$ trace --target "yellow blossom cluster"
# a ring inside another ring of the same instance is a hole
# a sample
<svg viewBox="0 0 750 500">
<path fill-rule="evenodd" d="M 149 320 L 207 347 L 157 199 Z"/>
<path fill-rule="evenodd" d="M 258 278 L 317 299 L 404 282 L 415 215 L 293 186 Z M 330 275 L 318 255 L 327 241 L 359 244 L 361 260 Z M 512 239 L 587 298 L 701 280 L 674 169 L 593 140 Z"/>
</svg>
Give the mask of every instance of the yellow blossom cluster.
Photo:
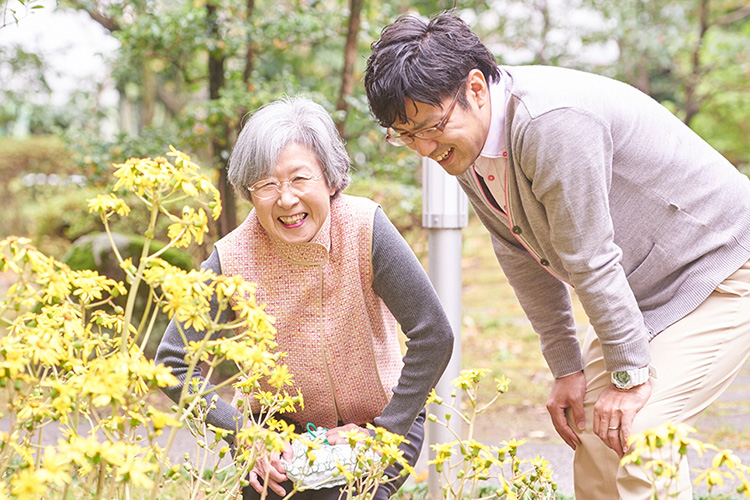
<svg viewBox="0 0 750 500">
<path fill-rule="evenodd" d="M 122 439 L 155 414 L 143 408 L 143 398 L 150 388 L 177 384 L 176 378 L 166 369 L 145 358 L 138 346 L 128 343 L 123 350 L 120 345 L 124 322 L 114 299 L 128 293 L 125 285 L 90 270 L 73 270 L 64 264 L 42 254 L 21 238 L 10 237 L 0 242 L 0 269 L 17 277 L 0 304 L 0 387 L 3 391 L 3 415 L 8 418 L 10 429 L 0 446 L 0 475 L 9 479 L 0 483 L 0 493 L 12 498 L 40 498 L 39 491 L 49 494 L 50 489 L 70 490 L 73 480 L 98 484 L 103 474 L 112 477 L 112 485 L 127 484 L 136 487 L 150 487 L 157 467 L 156 447 L 138 445 L 131 439 Z M 62 436 L 55 447 L 38 447 L 44 435 Z M 146 442 L 150 442 L 158 428 L 158 422 L 145 430 Z M 127 328 L 126 339 L 133 340 L 132 329 Z"/>
<path fill-rule="evenodd" d="M 682 460 L 687 454 L 689 449 L 693 449 L 700 455 L 709 451 L 715 452 L 710 468 L 699 472 L 694 482 L 695 486 L 703 484 L 708 488 L 709 496 L 716 490 L 724 487 L 726 481 L 736 484 L 734 491 L 750 499 L 750 467 L 741 463 L 739 457 L 730 450 L 718 448 L 714 445 L 689 437 L 696 429 L 688 425 L 668 422 L 662 426 L 632 435 L 628 441 L 631 451 L 620 460 L 623 465 L 633 463 L 640 466 L 646 473 L 649 480 L 654 487 L 654 499 L 659 500 L 662 493 L 666 499 L 677 495 L 678 479 Z"/>
<path fill-rule="evenodd" d="M 150 403 L 152 390 L 179 384 L 169 369 L 143 356 L 156 312 L 161 312 L 207 335 L 201 342 L 186 343 L 191 372 L 200 362 L 208 366 L 208 374 L 226 360 L 236 365 L 238 373 L 223 382 L 227 385 L 237 384 L 247 398 L 268 403 L 268 418 L 275 412 L 292 410 L 303 403 L 297 390 L 288 391 L 293 379 L 275 349 L 273 321 L 255 301 L 255 287 L 237 277 L 225 277 L 201 270 L 183 271 L 160 259 L 165 249 L 201 241 L 208 228 L 205 207 L 217 218 L 221 208 L 218 191 L 186 155 L 173 149 L 163 158 L 132 159 L 115 167 L 116 190 L 127 189 L 140 199 L 151 213 L 144 251 L 137 263 L 121 258 L 113 244 L 113 251 L 126 275 L 127 285 L 91 270 L 75 270 L 35 249 L 26 238 L 9 237 L 0 242 L 0 271 L 16 278 L 0 303 L 0 414 L 9 424 L 0 437 L 0 498 L 132 498 L 136 491 L 150 490 L 150 498 L 158 498 L 165 482 L 180 481 L 180 467 L 171 465 L 166 456 L 179 428 L 190 428 L 207 451 L 216 453 L 215 471 L 219 471 L 218 460 L 229 451 L 221 442 L 230 432 L 206 424 L 206 415 L 215 402 L 216 394 L 195 379 L 186 385 L 179 403 L 168 412 Z M 252 455 L 236 474 L 217 473 L 207 482 L 204 471 L 190 464 L 209 464 L 194 456 L 182 466 L 200 480 L 189 483 L 188 497 L 194 497 L 193 491 L 214 491 L 207 498 L 238 491 L 240 482 L 258 456 Z M 131 208 L 114 192 L 89 201 L 90 212 L 98 212 L 108 234 L 112 216 L 127 216 Z M 166 236 L 167 244 L 153 254 L 148 253 L 158 218 L 165 215 L 171 223 Z M 135 296 L 139 286 L 149 286 L 149 296 L 156 307 L 146 308 L 147 318 L 135 318 Z M 221 311 L 233 309 L 232 321 L 222 324 L 210 309 L 212 299 Z M 261 377 L 267 378 L 275 393 L 264 393 L 258 386 Z M 189 201 L 193 205 L 173 212 L 172 206 Z M 167 445 L 161 446 L 155 438 L 166 433 Z M 234 333 L 217 337 L 219 331 Z M 58 444 L 40 446 L 56 440 Z"/>
<path fill-rule="evenodd" d="M 490 446 L 475 440 L 473 436 L 477 416 L 484 412 L 508 390 L 510 382 L 505 376 L 495 380 L 496 394 L 487 402 L 479 402 L 479 387 L 488 371 L 483 369 L 469 369 L 461 371 L 458 377 L 452 381 L 452 385 L 461 391 L 461 396 L 454 390 L 451 403 L 446 402 L 433 391 L 427 401 L 433 411 L 444 407 L 443 420 L 433 413 L 428 414 L 428 420 L 445 426 L 456 437 L 453 441 L 431 445 L 435 455 L 429 462 L 441 476 L 443 498 L 477 498 L 488 484 L 497 484 L 493 497 L 509 500 L 523 499 L 550 500 L 555 498 L 557 487 L 547 461 L 539 456 L 532 459 L 520 459 L 517 450 L 526 440 L 513 440 L 502 442 L 500 446 Z M 468 429 L 464 437 L 458 435 L 449 424 L 451 416 L 456 416 Z M 462 410 L 459 400 L 463 400 L 468 411 Z"/>
</svg>

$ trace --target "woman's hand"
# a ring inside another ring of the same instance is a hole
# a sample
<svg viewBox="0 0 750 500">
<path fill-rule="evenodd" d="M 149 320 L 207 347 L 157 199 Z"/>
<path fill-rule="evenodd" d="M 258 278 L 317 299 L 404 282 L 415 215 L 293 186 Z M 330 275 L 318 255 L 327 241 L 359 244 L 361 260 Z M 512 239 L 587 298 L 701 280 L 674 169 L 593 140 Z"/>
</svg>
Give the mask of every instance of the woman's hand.
<svg viewBox="0 0 750 500">
<path fill-rule="evenodd" d="M 361 427 L 351 423 L 343 426 L 338 427 L 334 428 L 328 430 L 326 434 L 326 439 L 330 445 L 343 444 L 348 444 L 348 439 L 341 433 L 351 431 L 357 431 L 362 433 L 366 435 L 370 435 L 367 431 Z"/>
<path fill-rule="evenodd" d="M 286 471 L 284 466 L 281 462 L 281 457 L 289 463 L 293 457 L 293 451 L 290 444 L 286 443 L 285 449 L 283 453 L 274 452 L 269 455 L 267 454 L 259 458 L 256 462 L 254 467 L 249 474 L 250 485 L 260 494 L 262 495 L 264 484 L 272 491 L 283 498 L 286 494 L 286 490 L 279 484 L 287 480 Z"/>
</svg>

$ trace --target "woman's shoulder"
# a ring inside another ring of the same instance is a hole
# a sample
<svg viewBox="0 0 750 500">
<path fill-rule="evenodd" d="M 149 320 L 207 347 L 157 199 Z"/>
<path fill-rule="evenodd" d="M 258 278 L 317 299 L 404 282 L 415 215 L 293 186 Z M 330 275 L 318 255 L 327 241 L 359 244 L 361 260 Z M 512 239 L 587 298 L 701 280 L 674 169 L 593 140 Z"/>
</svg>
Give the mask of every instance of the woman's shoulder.
<svg viewBox="0 0 750 500">
<path fill-rule="evenodd" d="M 365 214 L 374 214 L 374 213 L 380 205 L 371 199 L 363 197 L 351 195 L 340 194 L 332 201 L 331 208 L 336 211 L 352 212 L 356 211 Z"/>
</svg>

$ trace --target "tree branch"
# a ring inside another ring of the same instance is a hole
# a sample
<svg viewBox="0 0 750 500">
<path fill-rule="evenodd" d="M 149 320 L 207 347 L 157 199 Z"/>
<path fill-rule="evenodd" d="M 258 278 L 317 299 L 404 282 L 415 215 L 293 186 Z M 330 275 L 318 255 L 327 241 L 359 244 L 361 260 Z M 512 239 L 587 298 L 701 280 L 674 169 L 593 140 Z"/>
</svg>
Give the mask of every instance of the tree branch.
<svg viewBox="0 0 750 500">
<path fill-rule="evenodd" d="M 121 28 L 120 24 L 114 19 L 96 10 L 88 7 L 78 0 L 68 0 L 71 6 L 77 9 L 85 12 L 94 20 L 110 32 L 119 31 Z"/>
</svg>

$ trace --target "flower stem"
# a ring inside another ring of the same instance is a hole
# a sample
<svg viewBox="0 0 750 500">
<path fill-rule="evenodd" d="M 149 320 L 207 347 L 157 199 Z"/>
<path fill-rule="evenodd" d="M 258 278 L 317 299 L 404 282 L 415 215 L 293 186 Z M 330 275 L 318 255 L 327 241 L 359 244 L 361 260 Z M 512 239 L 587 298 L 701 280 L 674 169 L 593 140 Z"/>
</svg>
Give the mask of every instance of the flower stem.
<svg viewBox="0 0 750 500">
<path fill-rule="evenodd" d="M 130 330 L 129 328 L 133 314 L 138 290 L 140 284 L 143 279 L 143 272 L 145 268 L 150 248 L 150 244 L 153 239 L 153 236 L 159 211 L 158 200 L 152 204 L 148 229 L 145 233 L 145 238 L 137 270 L 133 278 L 129 292 L 125 313 L 124 320 L 125 327 L 123 329 L 120 345 L 120 349 L 122 353 L 126 353 L 128 345 L 127 340 Z"/>
</svg>

